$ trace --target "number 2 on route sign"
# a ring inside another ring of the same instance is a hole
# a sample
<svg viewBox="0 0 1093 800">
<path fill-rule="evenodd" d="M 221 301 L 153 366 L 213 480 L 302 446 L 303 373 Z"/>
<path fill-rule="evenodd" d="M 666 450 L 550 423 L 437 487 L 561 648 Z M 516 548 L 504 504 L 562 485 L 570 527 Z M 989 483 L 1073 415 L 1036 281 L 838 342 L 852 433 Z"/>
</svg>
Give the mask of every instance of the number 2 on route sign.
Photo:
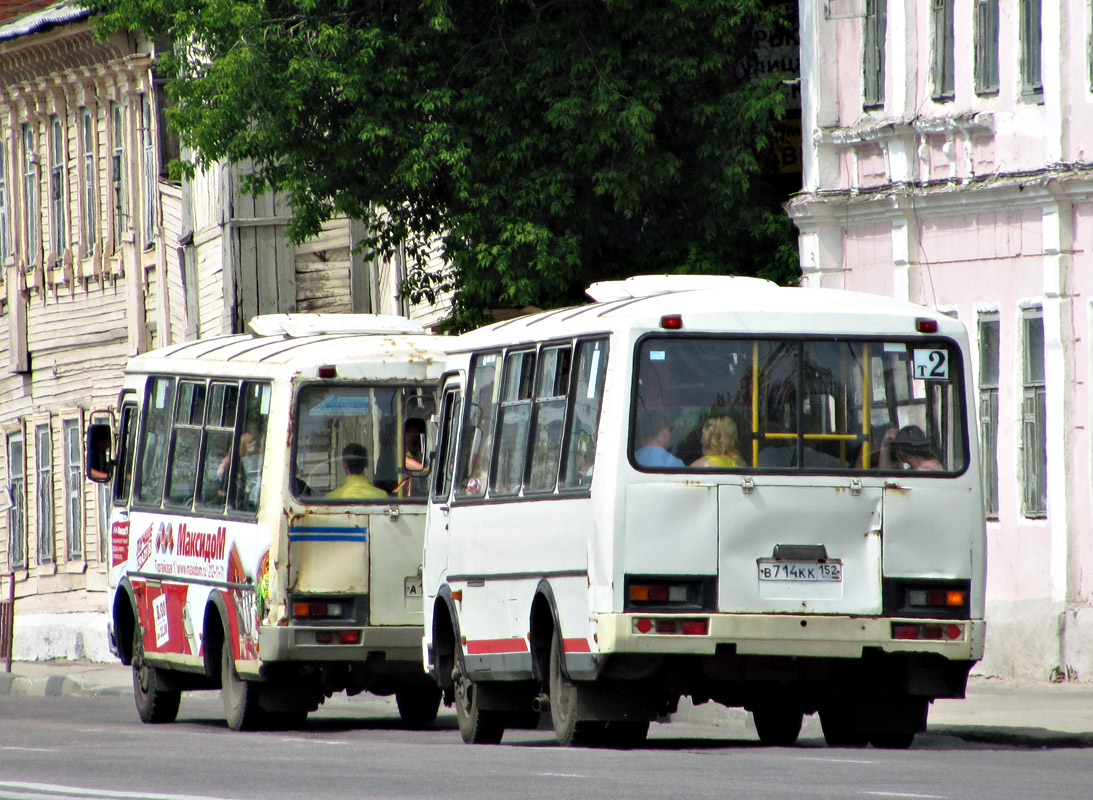
<svg viewBox="0 0 1093 800">
<path fill-rule="evenodd" d="M 914 375 L 915 379 L 932 380 L 949 380 L 949 355 L 946 349 L 917 349 L 913 351 L 914 369 Z"/>
</svg>

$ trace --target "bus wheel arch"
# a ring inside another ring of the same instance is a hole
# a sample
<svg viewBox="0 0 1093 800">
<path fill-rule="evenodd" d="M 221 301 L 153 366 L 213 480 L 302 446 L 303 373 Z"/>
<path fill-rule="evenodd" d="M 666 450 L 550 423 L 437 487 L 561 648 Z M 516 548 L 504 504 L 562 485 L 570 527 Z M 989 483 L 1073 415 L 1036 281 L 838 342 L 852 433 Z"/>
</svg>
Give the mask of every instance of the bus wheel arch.
<svg viewBox="0 0 1093 800">
<path fill-rule="evenodd" d="M 121 663 L 126 666 L 131 666 L 134 654 L 133 650 L 134 634 L 137 624 L 136 601 L 129 580 L 124 580 L 119 586 L 115 594 L 113 612 L 114 633 Z"/>
<path fill-rule="evenodd" d="M 436 682 L 443 693 L 443 700 L 446 705 L 451 705 L 454 700 L 454 687 L 453 674 L 456 664 L 456 645 L 458 637 L 458 624 L 448 587 L 444 585 L 435 602 L 432 626 L 432 656 Z"/>
<path fill-rule="evenodd" d="M 221 665 L 223 647 L 230 644 L 227 611 L 223 600 L 218 592 L 212 592 L 206 606 L 203 623 L 203 643 L 202 648 L 205 676 L 213 682 L 213 688 L 222 688 L 221 683 L 222 672 Z"/>
<path fill-rule="evenodd" d="M 537 588 L 531 609 L 529 632 L 533 677 L 544 688 L 548 687 L 550 671 L 551 650 L 556 630 L 560 634 L 560 626 L 556 603 L 551 585 L 543 579 Z"/>
</svg>

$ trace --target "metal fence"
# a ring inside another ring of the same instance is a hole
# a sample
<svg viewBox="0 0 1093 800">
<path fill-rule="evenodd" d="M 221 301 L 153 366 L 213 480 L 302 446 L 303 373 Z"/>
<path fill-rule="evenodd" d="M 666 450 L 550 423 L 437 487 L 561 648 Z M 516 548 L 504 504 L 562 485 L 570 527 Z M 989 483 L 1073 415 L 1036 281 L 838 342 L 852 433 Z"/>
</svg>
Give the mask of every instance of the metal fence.
<svg viewBox="0 0 1093 800">
<path fill-rule="evenodd" d="M 0 659 L 4 664 L 5 671 L 10 673 L 12 666 L 12 655 L 15 589 L 15 577 L 13 573 L 9 573 L 5 576 L 7 585 L 7 593 L 0 595 L 0 637 Z M 4 582 L 0 581 L 0 586 Z"/>
</svg>

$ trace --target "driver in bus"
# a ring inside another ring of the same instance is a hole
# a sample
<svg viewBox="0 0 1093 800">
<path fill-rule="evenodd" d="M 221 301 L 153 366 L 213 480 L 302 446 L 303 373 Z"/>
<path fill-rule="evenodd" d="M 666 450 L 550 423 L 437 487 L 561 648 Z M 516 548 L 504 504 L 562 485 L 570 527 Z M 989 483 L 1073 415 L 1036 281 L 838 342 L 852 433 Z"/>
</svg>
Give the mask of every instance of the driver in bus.
<svg viewBox="0 0 1093 800">
<path fill-rule="evenodd" d="M 388 493 L 372 484 L 365 476 L 364 472 L 368 465 L 368 457 L 366 449 L 358 443 L 348 443 L 342 451 L 342 464 L 346 474 L 344 481 L 338 487 L 326 494 L 327 499 L 375 499 L 388 497 Z"/>
</svg>

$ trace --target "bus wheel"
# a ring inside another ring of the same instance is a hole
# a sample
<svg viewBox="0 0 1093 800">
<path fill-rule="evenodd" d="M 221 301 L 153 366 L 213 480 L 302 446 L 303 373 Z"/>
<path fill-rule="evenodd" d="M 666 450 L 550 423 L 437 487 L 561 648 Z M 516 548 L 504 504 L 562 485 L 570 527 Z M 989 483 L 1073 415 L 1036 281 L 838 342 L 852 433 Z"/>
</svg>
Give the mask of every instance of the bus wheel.
<svg viewBox="0 0 1093 800">
<path fill-rule="evenodd" d="M 890 731 L 886 732 L 876 732 L 870 735 L 870 742 L 875 748 L 882 749 L 908 749 L 912 744 L 916 735 L 915 732 L 899 731 L 897 732 Z"/>
<path fill-rule="evenodd" d="M 854 725 L 847 713 L 836 709 L 826 708 L 821 708 L 819 712 L 821 726 L 827 745 L 835 747 L 851 747 L 855 748 L 864 747 L 869 741 L 869 734 Z"/>
<path fill-rule="evenodd" d="M 395 692 L 395 696 L 398 710 L 401 718 L 407 725 L 414 727 L 420 727 L 428 725 L 434 721 L 437 715 L 441 699 L 441 691 L 435 684 L 429 685 L 422 685 L 418 684 Z"/>
<path fill-rule="evenodd" d="M 599 721 L 577 720 L 577 701 L 579 689 L 562 674 L 563 655 L 561 637 L 555 633 L 551 648 L 549 666 L 549 688 L 550 708 L 556 737 L 559 743 L 566 746 L 594 746 L 604 742 L 606 731 L 606 724 Z"/>
<path fill-rule="evenodd" d="M 230 728 L 237 731 L 258 729 L 262 726 L 264 714 L 259 701 L 260 687 L 254 682 L 242 679 L 237 675 L 233 661 L 230 642 L 225 640 L 221 647 L 221 669 L 222 687 L 221 691 L 226 720 Z"/>
<path fill-rule="evenodd" d="M 477 700 L 478 691 L 473 681 L 464 676 L 461 662 L 453 672 L 455 705 L 459 729 L 464 742 L 471 744 L 499 744 L 504 734 L 504 727 L 496 712 L 485 711 L 479 708 Z"/>
<path fill-rule="evenodd" d="M 759 739 L 766 746 L 788 746 L 796 742 L 799 736 L 803 720 L 803 712 L 799 707 L 790 703 L 771 702 L 756 707 L 753 711 L 753 718 Z"/>
<path fill-rule="evenodd" d="M 176 690 L 168 690 L 161 688 L 158 670 L 145 662 L 142 636 L 139 621 L 134 626 L 132 657 L 133 683 L 135 702 L 141 722 L 155 724 L 172 722 L 176 719 L 180 704 L 181 692 Z"/>
</svg>

